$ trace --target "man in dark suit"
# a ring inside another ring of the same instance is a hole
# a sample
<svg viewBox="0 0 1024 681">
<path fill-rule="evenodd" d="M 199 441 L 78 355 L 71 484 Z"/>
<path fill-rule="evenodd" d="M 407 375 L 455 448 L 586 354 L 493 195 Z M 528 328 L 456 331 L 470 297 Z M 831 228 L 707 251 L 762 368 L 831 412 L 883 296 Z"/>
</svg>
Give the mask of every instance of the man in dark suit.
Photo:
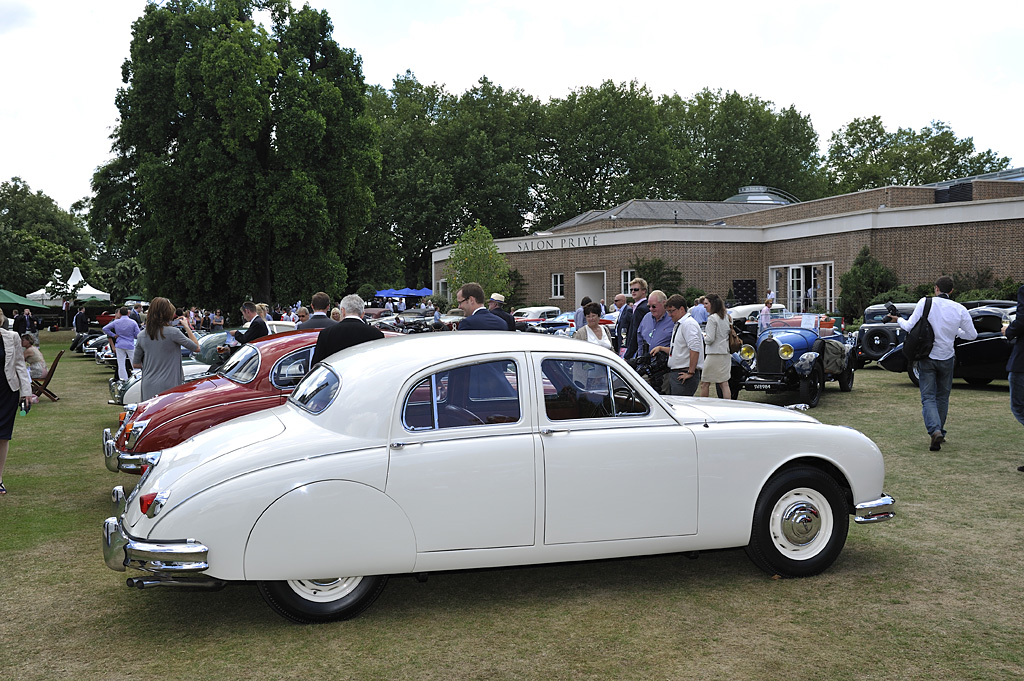
<svg viewBox="0 0 1024 681">
<path fill-rule="evenodd" d="M 369 325 L 362 319 L 365 306 L 362 298 L 355 294 L 344 297 L 340 304 L 343 315 L 343 319 L 331 326 L 325 328 L 321 331 L 315 347 L 311 362 L 314 366 L 319 362 L 344 349 L 369 341 L 384 338 L 383 333 L 375 327 Z"/>
<path fill-rule="evenodd" d="M 311 305 L 313 309 L 312 315 L 305 321 L 298 324 L 296 328 L 302 330 L 306 329 L 327 328 L 339 323 L 329 317 L 330 301 L 330 297 L 324 292 L 319 292 L 314 294 L 311 300 Z"/>
<path fill-rule="evenodd" d="M 504 295 L 497 293 L 493 293 L 488 302 L 488 308 L 490 312 L 504 320 L 507 326 L 509 331 L 516 331 L 515 319 L 507 312 L 503 308 L 505 301 Z"/>
<path fill-rule="evenodd" d="M 614 328 L 615 342 L 614 349 L 625 348 L 627 344 L 624 341 L 629 328 L 632 316 L 632 307 L 627 301 L 625 294 L 620 293 L 615 296 L 614 301 L 618 314 Z"/>
<path fill-rule="evenodd" d="M 637 334 L 640 323 L 649 311 L 647 301 L 647 282 L 640 278 L 634 278 L 630 283 L 630 290 L 634 303 L 632 314 L 626 340 L 627 348 L 624 358 L 628 360 L 637 356 L 639 344 Z"/>
<path fill-rule="evenodd" d="M 463 285 L 458 291 L 456 297 L 458 307 L 464 312 L 465 318 L 458 325 L 458 331 L 477 330 L 487 330 L 508 331 L 508 326 L 504 320 L 491 312 L 484 307 L 485 295 L 481 286 L 474 281 Z"/>
<path fill-rule="evenodd" d="M 258 339 L 269 335 L 269 330 L 265 321 L 259 313 L 255 303 L 251 301 L 246 301 L 241 308 L 241 312 L 246 322 L 249 322 L 250 326 L 246 331 L 228 331 L 227 334 L 234 337 L 239 346 L 218 346 L 217 352 L 223 354 L 228 352 L 232 352 L 242 345 L 252 342 Z"/>
</svg>

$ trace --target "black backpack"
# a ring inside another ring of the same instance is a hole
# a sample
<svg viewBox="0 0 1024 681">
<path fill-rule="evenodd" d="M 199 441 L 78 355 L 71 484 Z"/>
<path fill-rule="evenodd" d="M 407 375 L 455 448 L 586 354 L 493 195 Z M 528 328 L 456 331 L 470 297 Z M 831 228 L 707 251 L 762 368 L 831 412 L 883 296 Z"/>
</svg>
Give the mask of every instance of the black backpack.
<svg viewBox="0 0 1024 681">
<path fill-rule="evenodd" d="M 926 298 L 922 315 L 916 324 L 907 334 L 903 344 L 903 355 L 911 362 L 926 358 L 931 351 L 934 341 L 934 332 L 928 318 L 932 301 L 931 297 Z"/>
</svg>

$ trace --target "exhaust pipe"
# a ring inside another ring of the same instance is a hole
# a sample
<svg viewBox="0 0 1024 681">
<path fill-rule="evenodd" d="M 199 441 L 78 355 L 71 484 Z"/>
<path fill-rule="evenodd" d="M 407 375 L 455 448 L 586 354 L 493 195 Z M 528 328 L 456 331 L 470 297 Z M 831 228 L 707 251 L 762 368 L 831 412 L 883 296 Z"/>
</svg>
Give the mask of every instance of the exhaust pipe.
<svg viewBox="0 0 1024 681">
<path fill-rule="evenodd" d="M 165 577 L 154 577 L 150 578 L 127 578 L 126 585 L 131 588 L 144 589 L 163 586 L 186 588 L 198 590 L 214 591 L 222 589 L 227 585 L 227 581 L 204 578 Z"/>
</svg>

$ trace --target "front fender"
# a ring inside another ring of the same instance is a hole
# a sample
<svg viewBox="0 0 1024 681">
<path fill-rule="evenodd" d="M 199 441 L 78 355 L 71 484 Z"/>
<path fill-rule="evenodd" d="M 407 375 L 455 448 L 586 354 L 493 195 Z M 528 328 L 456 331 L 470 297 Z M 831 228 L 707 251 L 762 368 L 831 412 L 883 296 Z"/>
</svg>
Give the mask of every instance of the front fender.
<svg viewBox="0 0 1024 681">
<path fill-rule="evenodd" d="M 793 368 L 798 375 L 806 377 L 810 375 L 813 368 L 819 357 L 819 353 L 811 351 L 806 352 L 793 363 Z"/>
<path fill-rule="evenodd" d="M 908 363 L 903 352 L 903 344 L 901 343 L 895 347 L 879 359 L 877 363 L 885 369 L 892 372 L 901 373 L 906 372 L 908 368 Z"/>
</svg>

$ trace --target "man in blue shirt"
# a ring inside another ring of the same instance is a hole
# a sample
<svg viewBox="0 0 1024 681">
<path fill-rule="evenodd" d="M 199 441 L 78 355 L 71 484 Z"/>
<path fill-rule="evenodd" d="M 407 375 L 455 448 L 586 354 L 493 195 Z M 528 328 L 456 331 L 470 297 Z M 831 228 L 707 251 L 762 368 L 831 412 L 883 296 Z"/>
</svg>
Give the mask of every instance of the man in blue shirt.
<svg viewBox="0 0 1024 681">
<path fill-rule="evenodd" d="M 131 318 L 127 307 L 120 307 L 115 319 L 103 327 L 103 332 L 110 338 L 114 345 L 119 380 L 123 381 L 128 379 L 130 372 L 131 355 L 134 351 L 135 345 L 135 340 L 139 333 L 140 329 L 139 325 Z"/>
<path fill-rule="evenodd" d="M 703 326 L 708 321 L 708 312 L 704 305 L 706 299 L 703 295 L 694 299 L 694 304 L 689 311 L 692 318 L 699 324 Z"/>
<path fill-rule="evenodd" d="M 666 303 L 667 297 L 660 289 L 651 292 L 648 298 L 649 312 L 640 322 L 637 334 L 637 344 L 640 349 L 646 342 L 647 348 L 645 354 L 649 353 L 651 348 L 670 345 L 672 329 L 674 323 L 666 312 Z"/>
</svg>

